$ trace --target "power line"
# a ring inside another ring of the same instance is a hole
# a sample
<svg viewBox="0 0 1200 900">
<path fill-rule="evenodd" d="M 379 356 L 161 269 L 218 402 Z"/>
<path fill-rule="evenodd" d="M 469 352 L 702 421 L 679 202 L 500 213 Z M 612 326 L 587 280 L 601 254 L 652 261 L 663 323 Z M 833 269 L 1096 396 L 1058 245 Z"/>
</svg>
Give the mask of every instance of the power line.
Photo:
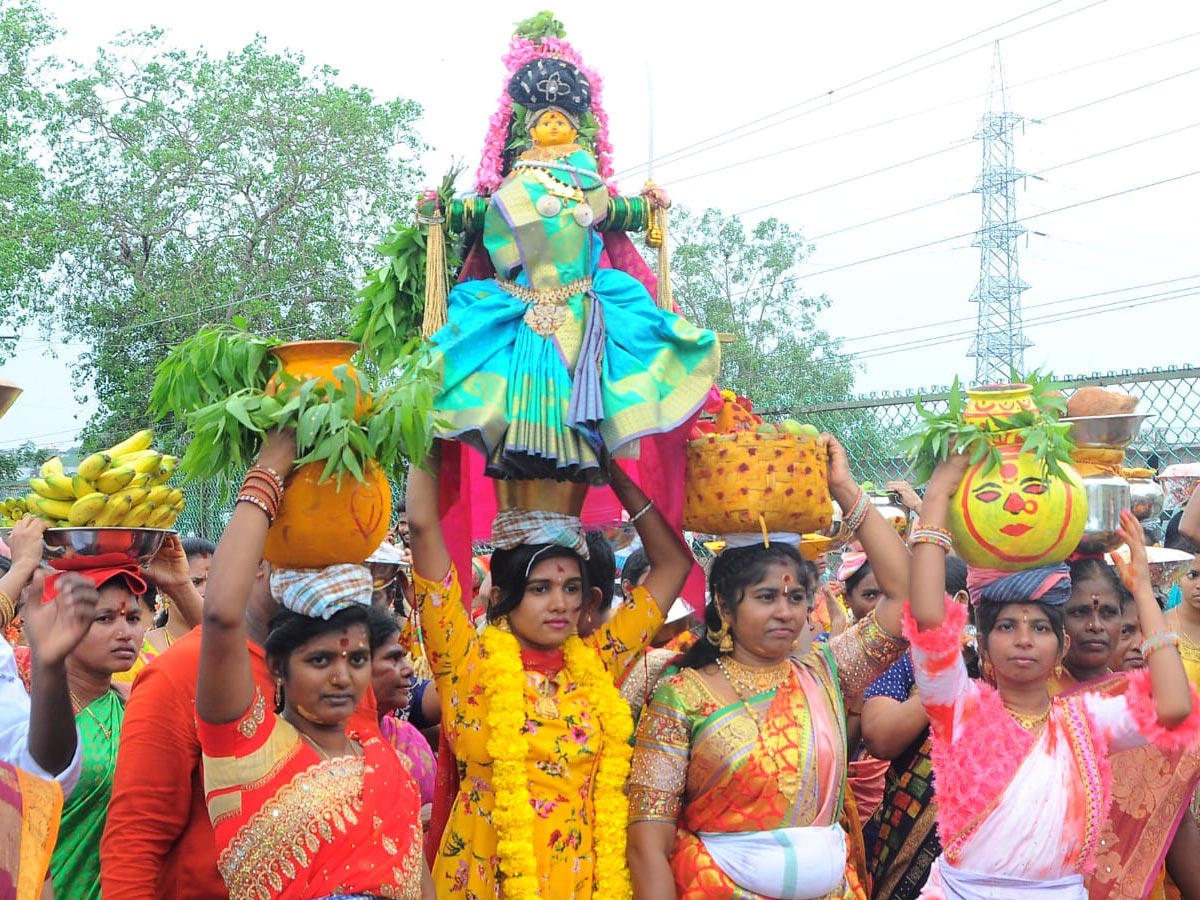
<svg viewBox="0 0 1200 900">
<path fill-rule="evenodd" d="M 1034 172 L 1025 173 L 1030 177 L 1037 177 L 1059 169 L 1098 158 L 1108 154 L 1131 148 L 1174 135 L 1200 126 L 1200 120 L 1171 130 L 1096 152 L 1073 160 L 1061 162 Z M 808 238 L 811 243 L 825 238 L 840 234 L 927 209 L 968 196 L 971 192 L 959 192 L 942 198 L 862 222 L 843 227 Z"/>
<path fill-rule="evenodd" d="M 1084 309 L 1059 311 L 1025 320 L 1026 327 L 1047 325 L 1129 309 L 1182 299 L 1200 296 L 1200 289 L 1181 289 L 1174 291 L 1121 300 Z M 954 332 L 892 345 L 886 345 L 849 355 L 852 360 L 859 361 L 955 343 L 970 338 L 974 333 L 973 329 Z"/>
<path fill-rule="evenodd" d="M 670 184 L 675 185 L 812 147 L 889 125 L 895 124 L 965 103 L 987 97 L 988 92 L 974 94 L 902 115 L 893 117 L 763 154 L 720 166 L 715 168 L 670 179 Z M 1200 32 L 1193 32 L 1131 50 L 1035 77 L 1010 85 L 1010 89 L 1022 87 L 1156 49 L 1199 36 Z M 716 148 L 715 147 L 701 149 L 662 164 L 667 165 Z M 782 124 L 796 118 L 792 117 L 774 124 Z"/>
<path fill-rule="evenodd" d="M 925 155 L 908 159 L 884 168 L 852 176 L 835 183 L 773 200 L 733 213 L 736 217 L 792 201 L 835 186 L 840 186 L 924 159 L 952 149 L 970 144 L 973 139 L 963 139 L 937 151 L 932 151 Z M 1199 72 L 1200 67 L 1195 67 L 1100 98 L 1079 105 L 1055 112 L 1032 121 L 1045 122 L 1074 112 L 1129 95 L 1138 91 L 1153 87 L 1175 79 Z"/>
<path fill-rule="evenodd" d="M 1080 295 L 1049 301 L 1027 304 L 1023 307 L 1027 310 L 1038 309 L 1123 293 L 1187 281 L 1200 278 L 1200 272 L 1196 274 Z M 973 321 L 977 318 L 973 315 L 924 323 L 923 324 L 840 339 L 842 344 L 881 337 L 885 337 L 947 325 Z M 1176 290 L 1190 290 L 1191 286 Z"/>
<path fill-rule="evenodd" d="M 737 133 L 790 111 L 822 101 L 827 101 L 818 109 L 825 109 L 834 104 L 865 94 L 932 68 L 939 66 L 986 47 L 991 47 L 995 41 L 1012 38 L 1100 5 L 1107 0 L 1096 0 L 1083 6 L 1027 27 L 1009 33 L 945 58 L 852 93 L 833 97 L 840 92 L 916 62 L 985 33 L 1002 27 L 1056 5 L 1063 0 L 1053 0 L 1032 10 L 967 35 L 956 40 L 842 85 L 693 143 L 668 152 L 654 159 L 652 163 L 662 165 L 684 158 L 683 154 L 692 155 L 689 151 L 707 144 L 714 144 L 708 149 L 750 136 L 781 123 L 777 123 L 742 134 Z M 617 178 L 626 177 L 649 167 L 650 160 L 618 173 Z M 810 110 L 781 121 L 795 119 L 819 110 Z M 730 135 L 738 135 L 720 143 L 713 143 Z"/>
<path fill-rule="evenodd" d="M 819 271 L 799 274 L 794 277 L 796 281 L 814 277 L 834 271 L 838 271 L 947 243 L 951 241 L 974 236 L 977 232 L 972 230 L 880 254 L 851 262 L 824 268 Z M 1121 196 L 1183 180 L 1200 174 L 1200 169 L 1152 182 L 1118 191 L 1022 217 L 1018 221 L 1024 222 Z"/>
</svg>

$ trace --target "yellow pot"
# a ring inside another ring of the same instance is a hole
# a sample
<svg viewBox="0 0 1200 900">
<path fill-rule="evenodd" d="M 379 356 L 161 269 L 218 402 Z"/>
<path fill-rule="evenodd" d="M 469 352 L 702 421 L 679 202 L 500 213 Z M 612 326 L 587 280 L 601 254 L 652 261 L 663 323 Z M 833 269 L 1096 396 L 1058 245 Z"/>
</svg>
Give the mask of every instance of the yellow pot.
<svg viewBox="0 0 1200 900">
<path fill-rule="evenodd" d="M 349 374 L 356 375 L 356 369 L 351 363 L 351 358 L 360 346 L 357 342 L 336 340 L 311 340 L 281 344 L 271 349 L 270 353 L 280 361 L 282 371 L 303 380 L 315 378 L 324 383 L 337 383 L 335 368 L 347 365 Z M 364 412 L 367 400 L 360 391 L 356 401 L 356 418 Z M 266 393 L 274 395 L 279 386 L 277 377 L 273 377 L 266 386 Z"/>
<path fill-rule="evenodd" d="M 315 462 L 300 467 L 291 476 L 278 514 L 268 533 L 263 557 L 275 565 L 290 568 L 318 568 L 341 563 L 363 563 L 382 543 L 387 534 L 391 513 L 391 492 L 386 476 L 376 464 L 369 463 L 364 473 L 366 480 L 362 483 L 348 475 L 343 477 L 340 488 L 336 478 L 319 481 L 325 463 Z"/>
<path fill-rule="evenodd" d="M 1087 501 L 1082 481 L 1074 470 L 1064 465 L 1067 475 L 1065 479 L 1043 476 L 1040 464 L 1032 454 L 1022 453 L 1022 443 L 1012 434 L 999 436 L 1000 465 L 991 464 L 987 459 L 970 467 L 951 501 L 948 523 L 957 553 L 970 565 L 1015 571 L 1056 563 L 1066 559 L 1078 546 L 1087 519 Z"/>
<path fill-rule="evenodd" d="M 386 476 L 377 465 L 368 462 L 362 483 L 347 474 L 342 478 L 340 488 L 336 477 L 320 481 L 325 463 L 305 464 L 294 472 L 287 486 L 279 512 L 267 535 L 264 557 L 275 565 L 291 568 L 318 568 L 341 563 L 363 563 L 378 547 L 386 537 L 391 515 L 391 492 Z M 346 341 L 303 341 L 282 345 L 271 350 L 288 374 L 304 379 L 317 378 L 326 383 L 335 381 L 335 367 L 346 365 L 354 373 L 349 361 L 360 345 Z M 356 404 L 357 413 L 362 412 L 369 398 L 359 395 Z"/>
<path fill-rule="evenodd" d="M 967 389 L 967 400 L 963 413 L 964 423 L 978 425 L 982 430 L 994 433 L 999 436 L 998 442 L 1008 442 L 1011 429 L 1006 420 L 1023 411 L 1037 412 L 1032 397 L 1032 386 L 1022 383 L 986 385 Z"/>
</svg>

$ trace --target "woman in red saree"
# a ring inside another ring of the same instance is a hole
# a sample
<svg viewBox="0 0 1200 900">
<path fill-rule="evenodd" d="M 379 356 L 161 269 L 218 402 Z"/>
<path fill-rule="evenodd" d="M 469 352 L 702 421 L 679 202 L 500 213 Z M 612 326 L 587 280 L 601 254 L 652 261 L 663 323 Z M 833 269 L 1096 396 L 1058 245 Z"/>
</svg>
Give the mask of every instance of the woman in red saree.
<svg viewBox="0 0 1200 900">
<path fill-rule="evenodd" d="M 903 652 L 898 601 L 885 600 L 857 625 L 796 661 L 790 655 L 812 608 L 814 580 L 794 547 L 759 538 L 757 545 L 727 548 L 715 561 L 709 579 L 713 599 L 706 612 L 708 635 L 683 658 L 680 672 L 661 685 L 639 723 L 631 775 L 629 853 L 637 900 L 667 900 L 859 898 L 866 897 L 847 830 L 845 706 L 858 703 L 866 687 Z M 893 598 L 906 592 L 907 554 L 895 531 L 868 505 L 851 476 L 842 446 L 828 437 L 830 492 L 849 516 L 873 561 L 881 586 Z"/>
<path fill-rule="evenodd" d="M 233 900 L 306 900 L 348 896 L 433 900 L 433 891 L 422 856 L 418 789 L 394 749 L 376 733 L 348 730 L 347 723 L 369 689 L 372 665 L 366 617 L 374 583 L 366 567 L 347 565 L 318 570 L 274 570 L 270 588 L 286 607 L 274 616 L 263 648 L 277 689 L 273 711 L 252 678 L 244 612 L 263 551 L 268 527 L 282 498 L 284 477 L 293 469 L 295 449 L 291 436 L 275 434 L 266 439 L 258 466 L 251 469 L 216 552 L 204 614 L 196 707 L 207 803 L 214 828 L 220 870 Z"/>
</svg>

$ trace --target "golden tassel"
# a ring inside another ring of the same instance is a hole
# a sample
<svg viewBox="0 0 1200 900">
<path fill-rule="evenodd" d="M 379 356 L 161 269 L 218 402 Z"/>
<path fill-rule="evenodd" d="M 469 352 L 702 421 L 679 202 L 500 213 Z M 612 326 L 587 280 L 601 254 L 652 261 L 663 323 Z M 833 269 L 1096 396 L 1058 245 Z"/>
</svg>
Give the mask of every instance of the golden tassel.
<svg viewBox="0 0 1200 900">
<path fill-rule="evenodd" d="M 447 304 L 448 287 L 447 282 L 445 239 L 444 230 L 445 218 L 435 206 L 433 213 L 429 215 L 418 213 L 417 220 L 419 224 L 428 226 L 426 249 L 426 265 L 425 270 L 426 286 L 422 333 L 428 339 L 446 324 L 448 315 Z"/>
<path fill-rule="evenodd" d="M 671 284 L 668 240 L 668 210 L 664 208 L 656 211 L 659 233 L 657 278 L 658 282 L 657 297 L 657 304 L 659 308 L 671 312 L 674 308 Z"/>
</svg>

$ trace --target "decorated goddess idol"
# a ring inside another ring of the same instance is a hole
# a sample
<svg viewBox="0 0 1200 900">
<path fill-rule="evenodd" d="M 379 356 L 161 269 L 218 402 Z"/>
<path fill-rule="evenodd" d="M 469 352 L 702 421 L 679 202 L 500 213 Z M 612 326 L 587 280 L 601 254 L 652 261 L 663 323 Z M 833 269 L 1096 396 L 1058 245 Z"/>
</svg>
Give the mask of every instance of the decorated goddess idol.
<svg viewBox="0 0 1200 900">
<path fill-rule="evenodd" d="M 670 431 L 688 419 L 707 397 L 719 367 L 719 348 L 714 333 L 694 327 L 671 310 L 664 282 L 657 281 L 623 232 L 656 228 L 668 202 L 665 193 L 649 184 L 640 197 L 620 197 L 612 187 L 606 117 L 600 104 L 600 80 L 564 40 L 548 34 L 535 41 L 518 35 L 509 49 L 507 87 L 492 121 L 474 195 L 449 204 L 447 225 L 477 238 L 456 286 L 448 294 L 447 322 L 432 338 L 444 380 L 436 411 L 447 424 L 440 435 L 467 441 L 487 455 L 487 474 L 497 478 L 603 482 L 607 457 L 644 436 Z M 427 330 L 438 323 L 438 301 L 430 297 L 425 313 Z"/>
<path fill-rule="evenodd" d="M 436 260 L 440 224 L 474 236 L 458 282 L 445 299 L 445 324 L 439 323 L 436 289 L 426 296 L 425 323 L 444 382 L 435 406 L 443 443 L 409 473 L 407 498 L 416 606 L 442 708 L 443 741 L 431 831 L 433 884 L 438 897 L 532 900 L 539 897 L 630 898 L 631 886 L 626 856 L 632 717 L 615 686 L 658 630 L 695 562 L 676 529 L 613 457 L 646 437 L 672 432 L 688 421 L 709 396 L 720 361 L 716 337 L 670 312 L 663 290 L 622 232 L 659 226 L 667 198 L 657 188 L 627 199 L 613 191 L 599 79 L 561 37 L 561 26 L 545 13 L 525 25 L 510 47 L 502 106 L 493 118 L 476 194 L 422 212 L 432 226 L 429 255 Z M 580 513 L 589 485 L 608 483 L 627 514 L 651 561 L 648 575 L 611 619 L 589 634 L 579 623 L 595 603 Z M 472 493 L 449 488 L 458 448 L 455 438 L 484 452 L 486 473 L 496 479 L 499 513 L 492 525 L 491 591 L 484 599 L 488 625 L 477 634 L 464 608 L 459 572 L 470 572 L 450 542 L 463 536 L 438 500 Z"/>
</svg>

